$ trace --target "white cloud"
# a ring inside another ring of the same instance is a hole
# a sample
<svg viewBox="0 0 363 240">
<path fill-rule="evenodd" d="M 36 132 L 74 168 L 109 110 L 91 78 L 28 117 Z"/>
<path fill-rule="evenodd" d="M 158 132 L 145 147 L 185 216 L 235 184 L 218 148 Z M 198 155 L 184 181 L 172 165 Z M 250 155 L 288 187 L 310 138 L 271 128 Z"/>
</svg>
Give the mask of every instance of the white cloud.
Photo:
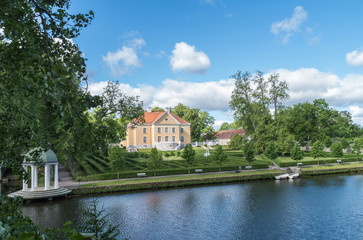
<svg viewBox="0 0 363 240">
<path fill-rule="evenodd" d="M 363 66 L 363 53 L 361 50 L 360 52 L 356 50 L 351 52 L 350 52 L 346 54 L 346 60 L 348 64 L 355 67 L 359 66 Z"/>
<path fill-rule="evenodd" d="M 363 75 L 351 74 L 341 77 L 335 74 L 327 72 L 322 72 L 314 68 L 302 68 L 294 71 L 283 69 L 278 69 L 265 74 L 268 75 L 278 72 L 280 75 L 280 80 L 286 81 L 289 85 L 289 91 L 290 99 L 283 104 L 292 106 L 291 105 L 304 102 L 311 102 L 316 99 L 324 98 L 332 108 L 349 110 L 352 114 L 354 122 L 363 125 Z M 229 106 L 230 97 L 234 88 L 234 80 L 230 79 L 228 80 L 212 81 L 200 83 L 178 81 L 170 79 L 166 79 L 159 86 L 141 85 L 134 87 L 128 84 L 121 84 L 122 88 L 127 95 L 138 95 L 144 103 L 145 107 L 152 106 L 166 107 L 175 106 L 179 103 L 181 103 L 191 107 L 213 112 L 213 116 L 216 116 L 216 120 L 231 121 L 232 117 Z M 89 88 L 92 94 L 101 94 L 107 82 L 90 83 Z"/>
<path fill-rule="evenodd" d="M 206 73 L 211 64 L 209 58 L 204 52 L 195 50 L 195 46 L 191 46 L 184 42 L 175 43 L 175 47 L 170 58 L 170 62 L 173 72 L 181 71 L 185 71 L 189 73 L 195 73 L 202 74 Z"/>
<path fill-rule="evenodd" d="M 270 30 L 273 34 L 281 36 L 284 43 L 287 43 L 289 39 L 293 34 L 294 32 L 298 32 L 300 28 L 300 26 L 307 18 L 308 14 L 304 9 L 303 7 L 299 6 L 297 6 L 294 10 L 293 14 L 291 18 L 286 18 L 281 21 L 275 22 L 272 24 Z"/>
<path fill-rule="evenodd" d="M 124 46 L 120 49 L 116 50 L 116 52 L 109 52 L 105 55 L 107 56 L 102 56 L 103 61 L 105 62 L 110 69 L 113 76 L 118 77 L 124 74 L 128 73 L 128 72 L 136 67 L 140 67 L 141 63 L 138 57 L 135 49 L 128 47 Z"/>
<path fill-rule="evenodd" d="M 140 38 L 135 38 L 128 41 L 129 48 L 130 47 L 134 49 L 138 49 L 146 45 L 146 43 L 144 39 Z"/>
</svg>

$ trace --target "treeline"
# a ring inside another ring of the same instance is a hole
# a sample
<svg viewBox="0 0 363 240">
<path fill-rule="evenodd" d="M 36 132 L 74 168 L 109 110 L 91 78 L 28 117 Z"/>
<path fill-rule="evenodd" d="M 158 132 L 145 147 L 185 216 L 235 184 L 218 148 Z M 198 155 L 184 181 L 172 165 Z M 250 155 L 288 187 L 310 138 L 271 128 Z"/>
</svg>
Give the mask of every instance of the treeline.
<svg viewBox="0 0 363 240">
<path fill-rule="evenodd" d="M 235 88 L 231 96 L 230 106 L 234 111 L 235 122 L 231 124 L 225 123 L 221 125 L 221 130 L 243 128 L 250 137 L 256 151 L 259 152 L 265 152 L 270 143 L 274 142 L 279 152 L 283 154 L 289 153 L 297 142 L 301 146 L 311 145 L 318 140 L 325 143 L 329 146 L 335 141 L 350 139 L 361 136 L 363 132 L 361 127 L 353 123 L 351 114 L 346 111 L 339 111 L 330 107 L 324 99 L 316 99 L 312 103 L 306 102 L 287 107 L 283 103 L 289 98 L 287 82 L 279 80 L 279 74 L 272 74 L 266 79 L 260 71 L 252 75 L 248 72 L 239 72 L 230 77 L 235 79 Z"/>
</svg>

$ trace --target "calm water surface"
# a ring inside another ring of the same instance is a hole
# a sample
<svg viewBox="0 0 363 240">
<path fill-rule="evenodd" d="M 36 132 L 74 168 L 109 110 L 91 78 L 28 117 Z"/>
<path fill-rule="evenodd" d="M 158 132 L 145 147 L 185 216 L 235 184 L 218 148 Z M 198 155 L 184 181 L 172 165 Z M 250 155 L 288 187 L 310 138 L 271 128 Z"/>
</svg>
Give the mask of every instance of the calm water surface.
<svg viewBox="0 0 363 240">
<path fill-rule="evenodd" d="M 290 181 L 268 181 L 190 188 L 165 190 L 149 192 L 107 195 L 98 197 L 99 202 L 111 213 L 112 224 L 120 224 L 120 239 L 267 239 L 363 239 L 363 175 L 339 176 L 335 175 L 301 179 Z M 93 198 L 87 197 L 61 200 L 52 202 L 39 202 L 24 205 L 23 210 L 25 215 L 31 217 L 34 222 L 42 227 L 60 227 L 65 221 L 70 220 L 76 225 L 82 222 L 82 212 Z"/>
</svg>

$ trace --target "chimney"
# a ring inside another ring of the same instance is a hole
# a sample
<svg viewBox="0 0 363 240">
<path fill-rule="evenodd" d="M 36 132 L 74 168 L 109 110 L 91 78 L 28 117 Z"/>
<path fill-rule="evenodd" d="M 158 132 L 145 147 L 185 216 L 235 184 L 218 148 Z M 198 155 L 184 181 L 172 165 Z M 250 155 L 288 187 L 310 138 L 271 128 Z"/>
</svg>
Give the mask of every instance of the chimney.
<svg viewBox="0 0 363 240">
<path fill-rule="evenodd" d="M 147 110 L 147 112 L 151 113 L 152 112 L 152 108 L 150 107 L 148 107 Z"/>
<path fill-rule="evenodd" d="M 170 114 L 170 108 L 168 107 L 164 109 L 166 110 L 166 112 Z"/>
</svg>

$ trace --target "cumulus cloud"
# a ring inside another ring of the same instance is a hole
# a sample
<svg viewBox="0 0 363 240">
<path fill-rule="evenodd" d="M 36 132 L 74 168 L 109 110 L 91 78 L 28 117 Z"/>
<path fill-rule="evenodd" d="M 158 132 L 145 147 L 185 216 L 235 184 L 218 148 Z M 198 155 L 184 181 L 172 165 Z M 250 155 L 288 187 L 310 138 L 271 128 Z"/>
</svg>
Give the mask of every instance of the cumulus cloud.
<svg viewBox="0 0 363 240">
<path fill-rule="evenodd" d="M 195 73 L 202 74 L 206 73 L 211 64 L 209 58 L 204 52 L 195 50 L 195 46 L 191 46 L 184 42 L 175 43 L 175 47 L 170 58 L 170 64 L 174 72 L 180 71 L 184 71 L 195 74 Z"/>
<path fill-rule="evenodd" d="M 348 64 L 355 67 L 362 66 L 363 66 L 363 52 L 355 50 L 355 51 L 350 52 L 346 54 L 346 60 Z"/>
<path fill-rule="evenodd" d="M 311 102 L 316 99 L 323 98 L 328 102 L 331 107 L 349 110 L 352 114 L 354 122 L 363 125 L 363 75 L 351 74 L 341 77 L 335 74 L 327 72 L 322 72 L 314 68 L 302 68 L 297 70 L 277 69 L 266 74 L 268 76 L 273 73 L 279 73 L 280 79 L 286 81 L 289 85 L 289 91 L 290 99 L 283 104 L 291 106 L 296 103 Z M 231 121 L 232 117 L 229 106 L 230 97 L 234 88 L 234 79 L 215 81 L 210 81 L 201 83 L 178 81 L 171 79 L 165 79 L 159 86 L 141 85 L 134 87 L 128 84 L 121 84 L 123 91 L 129 95 L 138 95 L 144 103 L 145 107 L 149 106 L 153 107 L 157 106 L 165 108 L 166 107 L 175 106 L 179 103 L 195 108 L 199 108 L 203 110 L 212 112 L 218 121 Z M 107 82 L 90 83 L 89 88 L 92 94 L 101 94 Z"/>
<path fill-rule="evenodd" d="M 300 27 L 300 26 L 307 18 L 308 14 L 304 9 L 303 7 L 299 6 L 297 6 L 294 10 L 293 14 L 291 18 L 286 18 L 281 21 L 275 22 L 272 24 L 270 30 L 273 34 L 281 36 L 284 43 L 287 43 L 289 39 L 294 33 L 299 31 Z"/>
<path fill-rule="evenodd" d="M 114 52 L 107 52 L 106 56 L 102 56 L 103 60 L 110 69 L 111 75 L 115 77 L 119 77 L 133 70 L 137 67 L 141 67 L 142 65 L 137 53 L 137 49 L 142 48 L 146 43 L 144 39 L 140 38 L 135 38 L 127 41 L 127 46 L 124 46 L 120 49 L 118 49 Z"/>
</svg>

